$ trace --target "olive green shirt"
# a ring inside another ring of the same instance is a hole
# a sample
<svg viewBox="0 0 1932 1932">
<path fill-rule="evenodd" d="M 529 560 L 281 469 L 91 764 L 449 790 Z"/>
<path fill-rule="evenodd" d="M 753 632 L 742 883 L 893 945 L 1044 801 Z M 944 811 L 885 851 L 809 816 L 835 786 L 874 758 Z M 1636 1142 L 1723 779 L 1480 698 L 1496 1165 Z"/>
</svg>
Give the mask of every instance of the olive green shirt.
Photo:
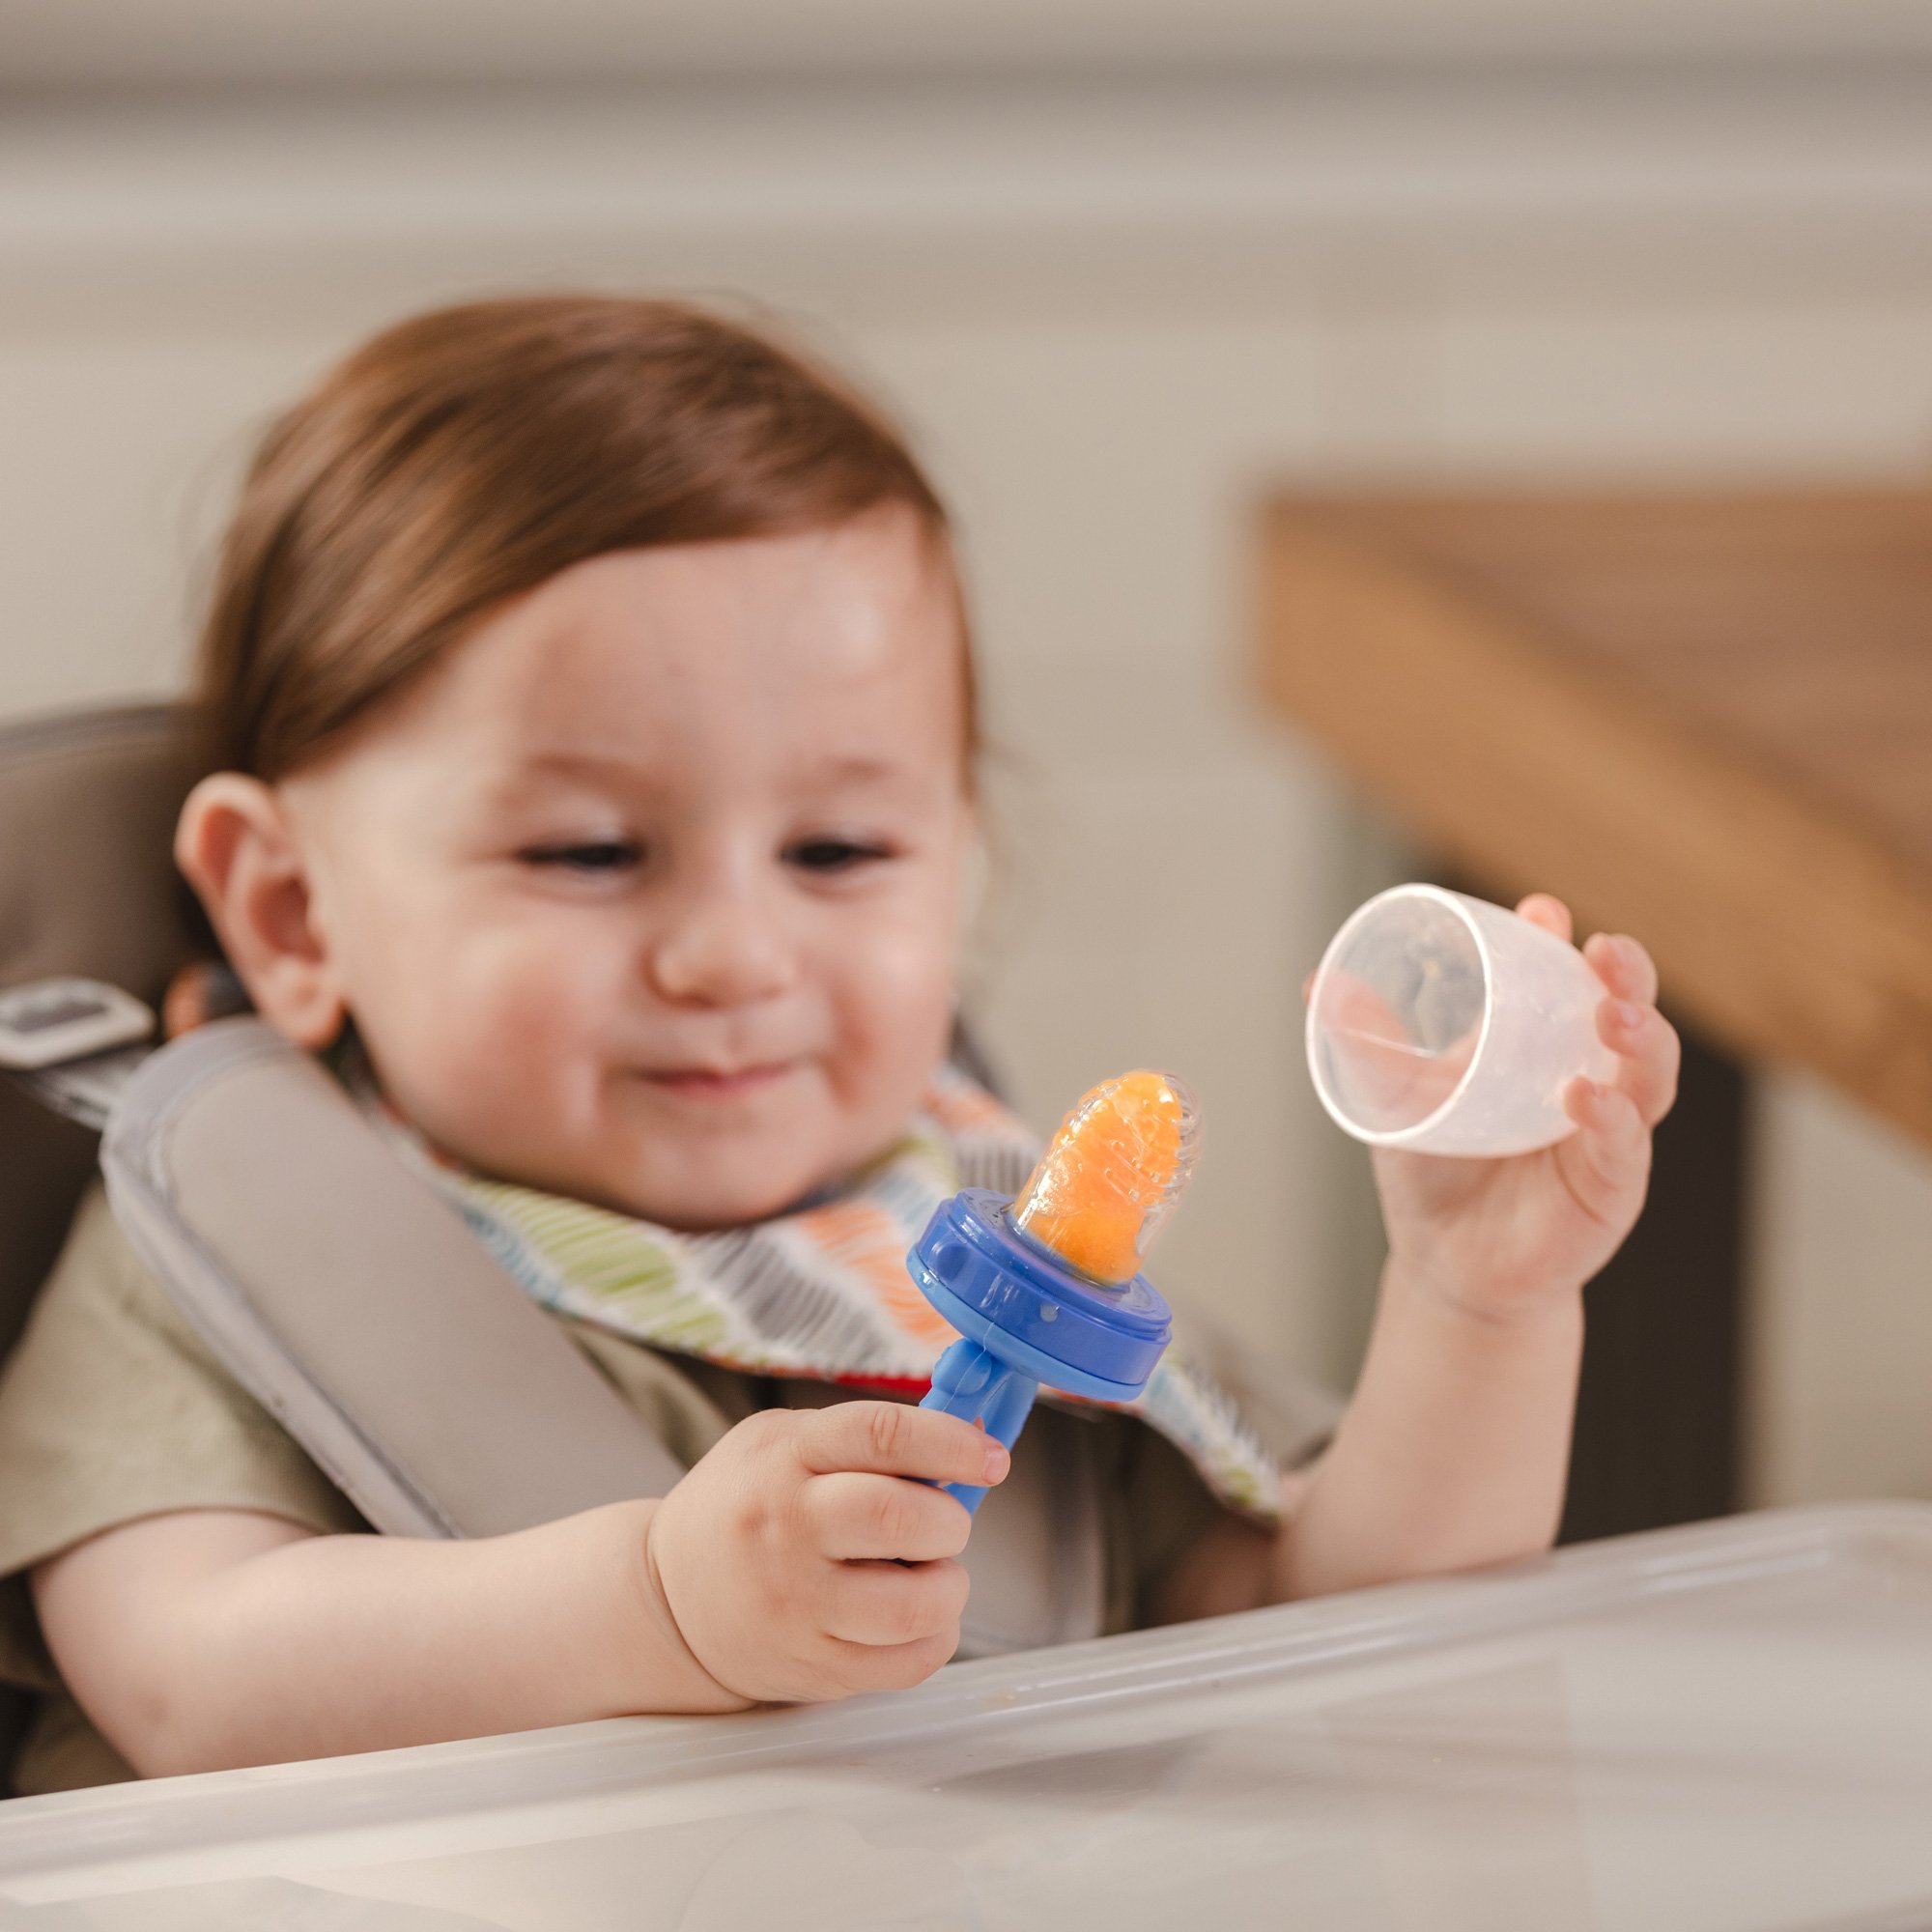
<svg viewBox="0 0 1932 1932">
<path fill-rule="evenodd" d="M 31 1568 L 92 1536 L 145 1517 L 190 1509 L 260 1510 L 323 1533 L 367 1533 L 369 1526 L 296 1443 L 214 1359 L 127 1244 L 98 1185 L 85 1198 L 64 1252 L 0 1380 L 0 1677 L 39 1694 L 39 1706 L 14 1770 L 14 1786 L 22 1795 L 105 1782 L 133 1776 L 65 1690 L 40 1633 L 26 1580 Z M 1132 1628 L 1170 1567 L 1217 1517 L 1220 1509 L 1184 1457 L 1151 1430 L 1122 1414 L 1094 1412 L 1106 1548 L 1106 1629 Z M 736 1422 L 780 1399 L 769 1380 L 654 1349 L 554 1316 L 681 1463 L 688 1468 Z M 1313 1393 L 1261 1423 L 1286 1457 L 1308 1453 L 1332 1417 L 1332 1406 Z"/>
</svg>

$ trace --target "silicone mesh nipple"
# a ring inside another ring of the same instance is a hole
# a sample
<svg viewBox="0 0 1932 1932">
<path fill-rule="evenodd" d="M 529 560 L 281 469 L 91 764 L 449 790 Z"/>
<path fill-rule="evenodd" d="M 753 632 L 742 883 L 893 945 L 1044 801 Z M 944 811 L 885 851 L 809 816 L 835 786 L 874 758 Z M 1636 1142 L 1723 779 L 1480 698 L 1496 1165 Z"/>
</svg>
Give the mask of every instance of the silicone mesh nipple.
<svg viewBox="0 0 1932 1932">
<path fill-rule="evenodd" d="M 1119 1286 L 1136 1274 L 1154 1235 L 1187 1185 L 1198 1158 L 1201 1136 L 1198 1105 L 1184 1084 L 1165 1073 L 1138 1070 L 1111 1079 L 1091 1090 L 1067 1115 L 1014 1205 L 1014 1225 L 1095 1283 Z"/>
</svg>

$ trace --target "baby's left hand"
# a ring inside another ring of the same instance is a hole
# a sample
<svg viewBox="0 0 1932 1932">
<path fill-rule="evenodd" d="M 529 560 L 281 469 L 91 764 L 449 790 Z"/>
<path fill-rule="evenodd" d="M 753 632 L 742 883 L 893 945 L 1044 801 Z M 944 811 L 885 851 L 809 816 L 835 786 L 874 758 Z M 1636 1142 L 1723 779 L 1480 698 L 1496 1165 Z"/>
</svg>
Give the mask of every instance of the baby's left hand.
<svg viewBox="0 0 1932 1932">
<path fill-rule="evenodd" d="M 1599 1036 L 1621 1061 L 1615 1084 L 1599 1086 L 1579 1076 L 1565 1094 L 1565 1108 L 1578 1130 L 1552 1147 L 1525 1155 L 1485 1160 L 1438 1157 L 1394 1150 L 1378 1150 L 1375 1163 L 1394 1268 L 1415 1286 L 1433 1288 L 1457 1306 L 1492 1320 L 1530 1315 L 1577 1290 L 1603 1267 L 1631 1230 L 1643 1204 L 1651 1161 L 1651 1131 L 1674 1102 L 1681 1053 L 1678 1036 L 1656 1009 L 1657 973 L 1646 951 L 1633 939 L 1598 934 L 1581 951 L 1608 989 L 1598 1014 Z M 1567 907 L 1547 895 L 1532 895 L 1516 909 L 1568 942 L 1573 923 Z"/>
</svg>

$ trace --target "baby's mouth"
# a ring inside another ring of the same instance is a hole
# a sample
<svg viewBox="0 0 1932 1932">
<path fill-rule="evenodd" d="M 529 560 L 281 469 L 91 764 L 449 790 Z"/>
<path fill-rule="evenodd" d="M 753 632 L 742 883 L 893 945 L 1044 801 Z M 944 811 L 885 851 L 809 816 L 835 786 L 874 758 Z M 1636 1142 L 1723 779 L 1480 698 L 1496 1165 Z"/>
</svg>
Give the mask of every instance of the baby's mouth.
<svg viewBox="0 0 1932 1932">
<path fill-rule="evenodd" d="M 679 1096 L 701 1100 L 737 1098 L 763 1092 L 793 1071 L 797 1063 L 787 1061 L 756 1064 L 731 1068 L 696 1066 L 644 1069 L 641 1076 L 654 1087 Z"/>
</svg>

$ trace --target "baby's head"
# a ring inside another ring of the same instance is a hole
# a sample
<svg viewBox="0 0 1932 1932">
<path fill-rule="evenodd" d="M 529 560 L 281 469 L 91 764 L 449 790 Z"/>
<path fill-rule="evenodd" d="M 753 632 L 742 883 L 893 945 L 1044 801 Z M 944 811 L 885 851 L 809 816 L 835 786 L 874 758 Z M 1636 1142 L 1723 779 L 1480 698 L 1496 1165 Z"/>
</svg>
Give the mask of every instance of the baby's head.
<svg viewBox="0 0 1932 1932">
<path fill-rule="evenodd" d="M 213 766 L 183 810 L 176 851 L 260 1011 L 294 1041 L 321 1049 L 352 1019 L 386 1096 L 437 1145 L 482 1171 L 683 1227 L 720 1227 L 774 1212 L 889 1144 L 947 1045 L 971 815 L 974 688 L 944 511 L 917 465 L 880 418 L 822 375 L 738 327 L 676 305 L 592 298 L 480 303 L 409 321 L 366 345 L 272 429 L 256 462 L 225 549 L 201 663 Z"/>
</svg>

